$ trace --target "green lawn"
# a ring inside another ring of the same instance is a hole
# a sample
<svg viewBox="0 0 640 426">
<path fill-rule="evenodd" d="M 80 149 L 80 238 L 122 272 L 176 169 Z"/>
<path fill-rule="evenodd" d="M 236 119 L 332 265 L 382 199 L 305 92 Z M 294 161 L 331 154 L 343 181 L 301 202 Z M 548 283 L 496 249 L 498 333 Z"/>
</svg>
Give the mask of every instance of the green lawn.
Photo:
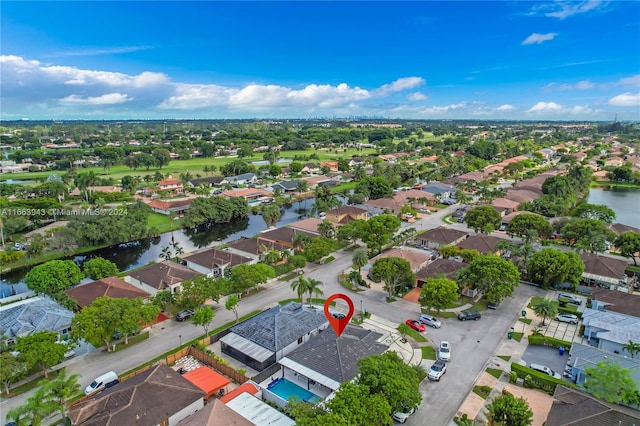
<svg viewBox="0 0 640 426">
<path fill-rule="evenodd" d="M 125 345 L 124 340 L 123 338 L 119 343 L 118 342 L 115 346 L 115 352 L 125 349 L 135 344 L 148 339 L 149 337 L 149 332 L 144 332 L 146 333 L 142 333 L 135 336 L 129 337 L 128 342 L 129 343 Z"/>
<path fill-rule="evenodd" d="M 492 389 L 491 387 L 487 386 L 474 386 L 473 391 L 475 393 L 484 399 L 486 399 L 491 391 Z"/>
<path fill-rule="evenodd" d="M 423 346 L 421 347 L 422 355 L 422 359 L 435 360 L 437 359 L 435 349 L 431 346 Z"/>
<path fill-rule="evenodd" d="M 502 355 L 498 355 L 498 358 L 502 359 L 506 361 L 510 361 L 511 357 L 512 356 Z"/>
<path fill-rule="evenodd" d="M 519 318 L 519 321 L 527 324 L 531 324 L 532 320 L 533 319 L 527 318 Z"/>
<path fill-rule="evenodd" d="M 513 339 L 517 341 L 519 343 L 524 335 L 524 333 L 520 332 L 512 332 Z"/>
<path fill-rule="evenodd" d="M 160 171 L 163 175 L 171 174 L 176 177 L 183 173 L 188 172 L 193 175 L 200 174 L 205 178 L 205 174 L 202 170 L 205 165 L 208 166 L 214 165 L 218 168 L 238 158 L 235 156 L 228 156 L 226 157 L 204 158 L 194 158 L 186 160 L 172 160 L 169 164 L 161 169 L 155 168 L 146 169 L 140 168 L 133 170 L 123 165 L 117 165 L 111 168 L 108 173 L 101 167 L 96 167 L 77 169 L 78 172 L 83 173 L 91 171 L 95 172 L 99 177 L 106 178 L 111 177 L 117 180 L 126 175 L 142 177 L 146 175 L 153 175 L 156 171 Z M 286 158 L 293 159 L 295 155 L 302 156 L 308 156 L 312 154 L 318 155 L 320 161 L 329 161 L 336 160 L 340 158 L 350 158 L 354 156 L 365 156 L 375 153 L 375 149 L 368 148 L 361 150 L 354 148 L 350 148 L 345 151 L 340 149 L 337 154 L 333 151 L 329 152 L 324 150 L 285 151 L 281 153 L 281 158 Z M 44 180 L 50 175 L 54 173 L 61 175 L 67 172 L 63 170 L 53 170 L 51 171 L 32 172 L 12 173 L 11 178 L 17 180 L 28 180 L 39 179 Z M 243 159 L 248 162 L 264 160 L 262 156 L 257 154 L 252 157 Z M 310 161 L 316 162 L 319 160 L 311 160 Z"/>
<path fill-rule="evenodd" d="M 19 395 L 36 388 L 41 380 L 53 380 L 58 376 L 60 372 L 65 370 L 63 367 L 62 369 L 48 372 L 48 378 L 46 379 L 42 376 L 38 377 L 33 380 L 18 386 L 10 388 L 10 392 L 8 395 L 5 390 L 3 385 L 2 392 L 2 398 L 12 398 Z M 36 372 L 41 373 L 42 370 L 38 367 Z"/>
<path fill-rule="evenodd" d="M 418 342 L 428 342 L 428 338 L 427 340 L 423 335 L 416 331 L 412 329 L 408 332 L 407 331 L 407 336 L 411 337 Z"/>
<path fill-rule="evenodd" d="M 502 374 L 503 371 L 501 369 L 487 368 L 485 371 L 496 378 L 498 378 L 499 379 Z"/>
</svg>

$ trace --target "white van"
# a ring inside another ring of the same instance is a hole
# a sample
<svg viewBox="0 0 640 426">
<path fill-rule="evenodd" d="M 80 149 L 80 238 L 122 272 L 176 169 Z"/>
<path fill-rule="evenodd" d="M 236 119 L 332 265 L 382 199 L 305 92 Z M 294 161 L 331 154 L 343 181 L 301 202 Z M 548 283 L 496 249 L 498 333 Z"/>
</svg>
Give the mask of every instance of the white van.
<svg viewBox="0 0 640 426">
<path fill-rule="evenodd" d="M 101 390 L 107 387 L 113 386 L 115 384 L 119 382 L 117 374 L 113 371 L 110 371 L 96 378 L 90 385 L 86 387 L 85 392 L 86 395 L 90 394 L 96 391 Z"/>
</svg>

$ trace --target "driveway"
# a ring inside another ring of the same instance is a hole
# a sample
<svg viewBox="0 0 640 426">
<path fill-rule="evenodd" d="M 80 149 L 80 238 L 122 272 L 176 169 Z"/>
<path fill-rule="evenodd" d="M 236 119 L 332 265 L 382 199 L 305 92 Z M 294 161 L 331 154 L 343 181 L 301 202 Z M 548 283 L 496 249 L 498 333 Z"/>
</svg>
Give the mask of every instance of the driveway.
<svg viewBox="0 0 640 426">
<path fill-rule="evenodd" d="M 572 342 L 575 340 L 580 341 L 581 339 L 578 335 L 580 323 L 576 325 L 568 323 L 558 321 L 554 319 L 548 319 L 547 324 L 543 329 L 543 334 L 546 336 L 551 337 L 562 340 Z"/>
<path fill-rule="evenodd" d="M 563 355 L 559 355 L 559 351 L 558 349 L 542 346 L 537 346 L 529 345 L 521 358 L 526 362 L 528 367 L 532 363 L 541 364 L 550 368 L 562 376 L 567 362 L 569 358 L 569 348 L 566 349 Z"/>
</svg>

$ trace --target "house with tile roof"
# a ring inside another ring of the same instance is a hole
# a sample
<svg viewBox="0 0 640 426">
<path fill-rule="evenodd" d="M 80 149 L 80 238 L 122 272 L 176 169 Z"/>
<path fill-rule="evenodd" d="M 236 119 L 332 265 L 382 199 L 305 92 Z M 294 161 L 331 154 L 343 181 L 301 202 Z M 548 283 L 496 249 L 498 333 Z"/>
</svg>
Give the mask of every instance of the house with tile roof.
<svg viewBox="0 0 640 426">
<path fill-rule="evenodd" d="M 286 305 L 274 307 L 232 327 L 230 333 L 220 338 L 222 352 L 226 354 L 256 370 L 261 371 L 276 362 L 313 336 L 326 329 L 329 324 L 322 310 L 314 309 L 304 306 L 299 303 L 290 302 Z"/>
<path fill-rule="evenodd" d="M 227 243 L 226 251 L 238 254 L 259 261 L 263 260 L 265 253 L 271 250 L 281 251 L 290 251 L 290 247 L 283 244 L 266 239 L 260 238 L 249 238 L 243 237 L 241 238 Z"/>
<path fill-rule="evenodd" d="M 382 343 L 383 334 L 354 325 L 349 324 L 338 338 L 334 330 L 330 328 L 315 336 L 307 342 L 294 350 L 278 362 L 282 365 L 281 376 L 319 395 L 325 395 L 338 389 L 340 384 L 351 380 L 359 373 L 358 361 L 363 358 L 374 355 L 380 355 L 388 350 L 388 346 Z"/>
<path fill-rule="evenodd" d="M 467 232 L 451 228 L 440 226 L 440 227 L 429 230 L 415 236 L 414 239 L 417 243 L 417 245 L 435 249 L 444 245 L 456 245 L 468 237 Z"/>
<path fill-rule="evenodd" d="M 497 249 L 497 245 L 501 242 L 507 240 L 490 235 L 482 234 L 476 234 L 464 240 L 457 244 L 457 248 L 466 249 L 476 250 L 482 254 L 501 254 L 500 250 Z"/>
<path fill-rule="evenodd" d="M 634 294 L 598 287 L 591 287 L 591 308 L 595 310 L 615 312 L 635 317 L 640 319 L 640 295 Z"/>
<path fill-rule="evenodd" d="M 298 180 L 291 180 L 289 181 L 283 181 L 273 184 L 272 187 L 274 190 L 278 188 L 284 192 L 295 192 L 297 189 L 300 181 Z"/>
<path fill-rule="evenodd" d="M 289 226 L 286 226 L 264 231 L 259 234 L 259 238 L 281 244 L 290 248 L 293 248 L 293 242 L 298 234 L 303 234 L 311 238 L 315 238 L 319 235 L 313 233 L 297 230 Z"/>
<path fill-rule="evenodd" d="M 613 223 L 608 227 L 618 235 L 623 234 L 621 233 L 629 232 L 640 233 L 640 229 L 632 226 L 627 225 L 620 223 Z"/>
<path fill-rule="evenodd" d="M 568 365 L 571 369 L 571 373 L 576 379 L 575 383 L 581 385 L 586 379 L 586 369 L 594 367 L 600 362 L 606 361 L 617 364 L 623 369 L 628 370 L 634 380 L 640 385 L 640 360 L 631 357 L 626 353 L 609 351 L 605 349 L 583 344 L 574 341 L 570 350 L 570 360 Z"/>
<path fill-rule="evenodd" d="M 82 426 L 128 425 L 145 426 L 173 425 L 204 407 L 204 392 L 165 364 L 160 363 L 153 366 L 148 370 L 121 382 L 99 393 L 72 406 L 68 415 L 73 425 Z"/>
<path fill-rule="evenodd" d="M 288 227 L 298 231 L 303 231 L 309 234 L 313 234 L 315 236 L 319 236 L 320 234 L 318 231 L 318 225 L 324 221 L 318 218 L 310 217 L 311 218 L 306 218 L 289 224 Z"/>
<path fill-rule="evenodd" d="M 257 262 L 257 260 L 249 257 L 244 256 L 227 251 L 214 248 L 207 248 L 188 255 L 183 258 L 186 263 L 188 268 L 210 277 L 216 278 L 224 276 L 227 270 L 241 264 L 252 264 Z"/>
<path fill-rule="evenodd" d="M 220 195 L 228 198 L 233 197 L 238 197 L 243 198 L 250 204 L 259 203 L 268 199 L 273 198 L 273 193 L 269 191 L 263 189 L 253 188 L 242 188 L 238 189 L 232 190 L 222 192 Z"/>
<path fill-rule="evenodd" d="M 545 423 L 546 426 L 636 426 L 640 425 L 640 411 L 618 405 L 605 402 L 577 389 L 572 388 L 561 385 L 558 385 L 554 393 L 554 400 Z"/>
<path fill-rule="evenodd" d="M 183 185 L 181 180 L 170 176 L 165 179 L 161 181 L 157 182 L 157 190 L 162 191 L 168 191 L 180 193 L 183 192 Z"/>
<path fill-rule="evenodd" d="M 124 279 L 127 282 L 153 295 L 162 290 L 168 290 L 174 293 L 181 291 L 181 282 L 190 280 L 202 274 L 172 261 L 163 261 L 158 263 L 154 263 L 132 271 L 128 272 Z"/>
<path fill-rule="evenodd" d="M 255 183 L 259 177 L 254 173 L 247 173 L 239 175 L 227 177 L 226 179 L 229 184 L 234 185 L 247 185 L 251 183 Z"/>
<path fill-rule="evenodd" d="M 403 259 L 408 261 L 411 267 L 411 269 L 414 273 L 418 270 L 424 268 L 428 264 L 431 255 L 421 250 L 416 250 L 397 248 L 393 248 L 378 255 L 371 259 L 371 264 L 380 259 L 396 257 Z"/>
<path fill-rule="evenodd" d="M 627 277 L 624 272 L 627 266 L 627 261 L 590 253 L 581 253 L 580 257 L 586 266 L 582 275 L 585 282 L 589 285 L 602 285 L 606 286 L 626 284 Z"/>
<path fill-rule="evenodd" d="M 236 426 L 258 426 L 235 411 L 227 406 L 221 399 L 215 399 L 210 403 L 209 403 L 195 413 L 180 421 L 176 426 L 219 426 L 223 425 Z"/>
<path fill-rule="evenodd" d="M 4 338 L 9 345 L 15 343 L 16 338 L 43 331 L 52 331 L 57 333 L 61 336 L 61 340 L 65 340 L 66 335 L 70 331 L 71 323 L 74 314 L 46 296 L 38 296 L 6 305 L 0 307 L 0 330 L 3 334 Z"/>
<path fill-rule="evenodd" d="M 416 274 L 417 287 L 422 287 L 428 278 L 437 278 L 444 277 L 453 281 L 458 271 L 469 266 L 469 264 L 465 262 L 461 262 L 451 259 L 437 259 L 415 272 Z"/>
<path fill-rule="evenodd" d="M 161 214 L 168 216 L 172 214 L 179 216 L 185 214 L 189 208 L 192 201 L 191 197 L 186 199 L 164 200 L 153 200 L 148 204 L 151 208 L 153 212 Z"/>
<path fill-rule="evenodd" d="M 148 299 L 151 294 L 117 277 L 107 277 L 84 284 L 77 285 L 63 292 L 76 302 L 79 309 L 89 306 L 96 298 L 105 296 L 111 298 L 123 298 L 134 299 L 139 297 L 143 299 Z"/>
<path fill-rule="evenodd" d="M 335 224 L 343 224 L 348 223 L 352 221 L 359 220 L 368 220 L 368 211 L 364 209 L 356 207 L 350 206 L 343 206 L 338 208 L 330 210 L 326 212 L 326 219 Z"/>
</svg>

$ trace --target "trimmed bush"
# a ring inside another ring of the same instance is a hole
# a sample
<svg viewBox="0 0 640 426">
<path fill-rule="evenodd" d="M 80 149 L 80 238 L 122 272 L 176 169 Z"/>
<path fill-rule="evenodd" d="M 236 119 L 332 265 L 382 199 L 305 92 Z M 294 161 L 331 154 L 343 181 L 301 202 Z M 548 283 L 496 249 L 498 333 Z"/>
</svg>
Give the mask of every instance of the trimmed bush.
<svg viewBox="0 0 640 426">
<path fill-rule="evenodd" d="M 558 384 L 571 385 L 571 384 L 561 379 L 557 379 L 553 377 L 516 363 L 511 363 L 511 369 L 510 380 L 514 372 L 519 378 L 524 378 L 524 386 L 533 388 L 540 389 L 552 395 L 554 392 Z"/>
<path fill-rule="evenodd" d="M 558 339 L 546 336 L 540 335 L 528 335 L 528 341 L 530 345 L 539 345 L 557 348 L 562 347 L 568 349 L 572 346 L 572 342 L 565 341 Z"/>
</svg>

